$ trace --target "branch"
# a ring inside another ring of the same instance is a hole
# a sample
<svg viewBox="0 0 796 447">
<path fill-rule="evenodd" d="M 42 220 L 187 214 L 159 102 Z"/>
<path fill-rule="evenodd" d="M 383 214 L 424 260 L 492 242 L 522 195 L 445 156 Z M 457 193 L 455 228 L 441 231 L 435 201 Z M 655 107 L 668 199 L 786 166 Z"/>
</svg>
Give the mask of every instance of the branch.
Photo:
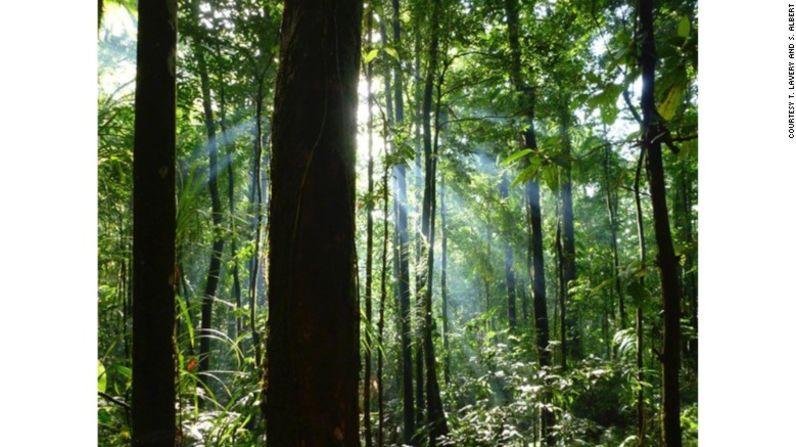
<svg viewBox="0 0 796 447">
<path fill-rule="evenodd" d="M 119 400 L 103 392 L 99 391 L 98 390 L 98 395 L 111 402 L 122 407 L 123 408 L 127 411 L 131 411 L 131 406 L 125 402 Z"/>
</svg>

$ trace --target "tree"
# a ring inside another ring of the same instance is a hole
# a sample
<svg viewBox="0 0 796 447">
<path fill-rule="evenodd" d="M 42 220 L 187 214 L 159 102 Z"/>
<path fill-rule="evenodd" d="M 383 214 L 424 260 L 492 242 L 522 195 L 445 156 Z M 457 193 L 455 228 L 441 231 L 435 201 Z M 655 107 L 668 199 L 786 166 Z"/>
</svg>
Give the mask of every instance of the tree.
<svg viewBox="0 0 796 447">
<path fill-rule="evenodd" d="M 139 5 L 137 67 L 135 101 L 135 133 L 133 167 L 133 359 L 132 444 L 136 446 L 173 446 L 175 441 L 175 376 L 172 338 L 175 318 L 175 235 L 176 231 L 175 178 L 175 109 L 176 1 L 157 2 L 150 0 L 140 0 Z"/>
<path fill-rule="evenodd" d="M 285 3 L 273 125 L 273 144 L 269 266 L 267 366 L 265 397 L 266 438 L 269 446 L 359 446 L 358 421 L 358 319 L 354 242 L 354 155 L 356 124 L 356 88 L 359 75 L 362 3 L 354 0 L 300 2 L 290 0 Z"/>
<path fill-rule="evenodd" d="M 211 97 L 210 82 L 203 44 L 194 37 L 193 42 L 195 55 L 197 62 L 201 86 L 204 123 L 206 128 L 209 165 L 208 178 L 208 188 L 211 198 L 211 216 L 214 236 L 202 305 L 199 360 L 199 372 L 207 372 L 210 368 L 210 341 L 212 337 L 212 329 L 213 305 L 218 287 L 221 264 L 221 258 L 225 242 L 221 233 L 222 218 L 223 212 L 218 187 L 218 143 L 216 137 L 216 129 Z M 200 28 L 200 22 L 198 1 L 194 1 L 192 5 L 195 15 L 195 27 Z"/>
<path fill-rule="evenodd" d="M 678 277 L 678 264 L 673 245 L 666 200 L 665 182 L 661 142 L 661 137 L 666 131 L 660 122 L 661 118 L 655 106 L 655 77 L 656 55 L 654 24 L 654 9 L 653 0 L 638 0 L 638 34 L 641 50 L 639 58 L 642 80 L 641 108 L 643 119 L 642 127 L 643 143 L 647 153 L 647 168 L 654 221 L 655 236 L 658 253 L 657 258 L 662 287 L 664 328 L 662 360 L 663 366 L 663 437 L 666 447 L 678 447 L 682 445 L 682 439 L 680 421 L 680 392 L 679 381 L 680 359 L 680 285 Z"/>
<path fill-rule="evenodd" d="M 550 365 L 549 340 L 549 325 L 547 317 L 547 305 L 545 277 L 539 182 L 532 178 L 525 182 L 525 195 L 529 238 L 528 257 L 529 268 L 532 268 L 533 288 L 533 300 L 537 354 L 540 366 L 545 367 Z M 519 44 L 518 9 L 517 0 L 506 0 L 505 6 L 507 18 L 511 56 L 511 76 L 514 86 L 522 95 L 521 104 L 526 116 L 526 128 L 523 134 L 523 147 L 532 151 L 537 150 L 536 134 L 534 125 L 535 113 L 536 92 L 532 84 L 527 84 L 521 73 L 521 50 Z M 553 424 L 553 414 L 546 409 L 543 413 L 542 436 L 549 446 L 553 441 L 549 431 Z"/>
</svg>

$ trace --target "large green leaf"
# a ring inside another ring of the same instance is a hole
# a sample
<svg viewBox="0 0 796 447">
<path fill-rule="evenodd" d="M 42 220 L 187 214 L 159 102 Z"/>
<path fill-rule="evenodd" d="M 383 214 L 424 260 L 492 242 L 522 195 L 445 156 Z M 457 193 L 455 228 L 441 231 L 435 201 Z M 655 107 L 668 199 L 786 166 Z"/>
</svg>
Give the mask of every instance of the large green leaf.
<svg viewBox="0 0 796 447">
<path fill-rule="evenodd" d="M 680 104 L 684 90 L 684 85 L 676 84 L 669 89 L 665 99 L 658 109 L 659 114 L 666 120 L 671 120 Z"/>
<path fill-rule="evenodd" d="M 105 393 L 107 385 L 107 377 L 106 370 L 102 362 L 98 360 L 98 390 Z"/>
</svg>

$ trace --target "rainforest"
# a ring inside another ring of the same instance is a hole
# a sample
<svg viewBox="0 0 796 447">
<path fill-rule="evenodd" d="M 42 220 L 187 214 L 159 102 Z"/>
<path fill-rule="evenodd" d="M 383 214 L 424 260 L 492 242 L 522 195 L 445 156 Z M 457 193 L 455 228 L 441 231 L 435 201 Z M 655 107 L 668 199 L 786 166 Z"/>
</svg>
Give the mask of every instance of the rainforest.
<svg viewBox="0 0 796 447">
<path fill-rule="evenodd" d="M 98 315 L 96 423 L 100 446 L 434 447 L 441 446 L 696 446 L 698 438 L 699 306 L 698 289 L 698 5 L 692 0 L 99 0 L 97 29 Z"/>
</svg>

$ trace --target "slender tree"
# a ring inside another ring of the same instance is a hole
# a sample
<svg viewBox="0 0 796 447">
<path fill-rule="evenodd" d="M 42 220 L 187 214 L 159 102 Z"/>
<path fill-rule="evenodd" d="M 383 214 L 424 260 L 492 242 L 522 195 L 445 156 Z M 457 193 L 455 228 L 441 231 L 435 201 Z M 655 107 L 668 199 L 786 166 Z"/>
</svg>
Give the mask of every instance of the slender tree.
<svg viewBox="0 0 796 447">
<path fill-rule="evenodd" d="M 138 6 L 138 34 L 133 163 L 133 348 L 132 409 L 132 446 L 171 447 L 175 445 L 175 360 L 172 340 L 175 320 L 175 247 L 176 225 L 175 185 L 176 95 L 175 73 L 177 9 L 176 0 L 165 1 L 141 0 Z"/>
<path fill-rule="evenodd" d="M 677 257 L 674 251 L 666 200 L 665 179 L 661 143 L 661 137 L 665 132 L 655 105 L 655 69 L 657 58 L 656 53 L 654 27 L 654 9 L 653 0 L 638 0 L 638 36 L 641 50 L 639 60 L 642 78 L 641 110 L 643 119 L 642 128 L 643 142 L 647 155 L 647 168 L 652 205 L 656 243 L 658 250 L 657 260 L 661 281 L 663 301 L 663 351 L 661 357 L 663 368 L 663 440 L 666 447 L 680 447 L 682 443 L 680 420 L 679 374 L 680 366 L 680 288 Z"/>
<path fill-rule="evenodd" d="M 429 447 L 437 446 L 439 437 L 448 434 L 447 421 L 443 410 L 436 370 L 436 360 L 434 355 L 432 310 L 434 226 L 436 169 L 438 151 L 439 113 L 440 99 L 438 93 L 436 112 L 434 142 L 432 146 L 431 110 L 438 65 L 439 27 L 442 0 L 433 0 L 431 22 L 429 56 L 424 88 L 422 115 L 423 119 L 423 140 L 425 171 L 425 183 L 423 194 L 421 229 L 423 239 L 421 249 L 426 262 L 426 267 L 421 273 L 418 289 L 423 295 L 423 349 L 426 377 L 426 404 L 429 429 Z"/>
<path fill-rule="evenodd" d="M 356 0 L 308 1 L 286 0 L 284 9 L 273 124 L 269 248 L 268 326 L 267 355 L 268 375 L 265 388 L 266 439 L 269 447 L 323 446 L 359 446 L 358 418 L 359 322 L 357 300 L 354 238 L 355 220 L 354 176 L 357 88 L 360 60 L 362 3 Z"/>
<path fill-rule="evenodd" d="M 525 194 L 528 228 L 530 236 L 528 251 L 528 264 L 534 271 L 529 275 L 533 281 L 533 301 L 537 354 L 540 366 L 545 367 L 550 365 L 549 338 L 549 323 L 547 317 L 547 303 L 545 277 L 539 182 L 535 179 L 529 179 L 525 185 Z M 536 133 L 534 125 L 535 113 L 536 91 L 532 83 L 526 82 L 522 74 L 519 21 L 519 13 L 517 0 L 506 0 L 505 5 L 511 54 L 511 78 L 515 88 L 521 93 L 521 105 L 526 119 L 523 137 L 523 147 L 532 151 L 537 151 Z M 554 422 L 552 412 L 545 408 L 542 414 L 542 437 L 549 446 L 554 442 L 549 430 Z"/>
<path fill-rule="evenodd" d="M 213 230 L 213 240 L 210 260 L 202 303 L 200 340 L 199 367 L 199 372 L 207 372 L 210 367 L 210 342 L 212 329 L 213 305 L 218 287 L 221 265 L 221 258 L 225 242 L 222 232 L 222 217 L 223 213 L 218 188 L 218 146 L 216 138 L 216 129 L 212 104 L 210 82 L 203 43 L 196 36 L 193 41 L 200 79 L 204 122 L 206 129 L 209 164 L 208 179 L 208 188 L 211 198 L 211 215 Z M 193 10 L 196 15 L 195 19 L 196 33 L 200 33 L 200 22 L 198 1 L 194 1 Z"/>
<path fill-rule="evenodd" d="M 403 441 L 406 445 L 411 443 L 415 432 L 415 412 L 413 390 L 411 334 L 411 309 L 409 267 L 409 241 L 407 207 L 407 195 L 406 164 L 401 160 L 394 166 L 395 184 L 395 204 L 396 212 L 394 217 L 397 236 L 397 293 L 399 297 L 401 360 L 401 370 L 403 397 L 402 401 L 403 419 Z M 394 65 L 395 71 L 394 102 L 396 126 L 400 129 L 404 122 L 403 81 L 403 75 L 400 64 L 397 60 Z M 392 18 L 393 44 L 396 48 L 400 48 L 401 40 L 400 5 L 399 0 L 392 0 L 393 14 Z"/>
</svg>

